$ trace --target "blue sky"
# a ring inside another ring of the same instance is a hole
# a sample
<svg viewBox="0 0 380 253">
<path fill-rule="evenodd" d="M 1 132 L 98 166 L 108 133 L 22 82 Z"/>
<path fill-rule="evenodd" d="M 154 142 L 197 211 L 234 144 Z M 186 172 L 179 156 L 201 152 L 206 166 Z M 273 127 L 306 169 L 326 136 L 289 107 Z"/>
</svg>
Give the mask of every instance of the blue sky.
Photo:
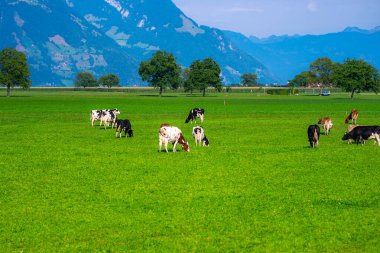
<svg viewBox="0 0 380 253">
<path fill-rule="evenodd" d="M 380 0 L 172 0 L 185 14 L 201 25 L 203 25 L 240 32 L 246 35 L 253 35 L 259 37 L 266 37 L 271 35 L 298 34 L 302 35 L 307 34 L 323 34 L 342 31 L 349 26 L 354 26 L 365 29 L 371 29 L 380 25 Z"/>
</svg>

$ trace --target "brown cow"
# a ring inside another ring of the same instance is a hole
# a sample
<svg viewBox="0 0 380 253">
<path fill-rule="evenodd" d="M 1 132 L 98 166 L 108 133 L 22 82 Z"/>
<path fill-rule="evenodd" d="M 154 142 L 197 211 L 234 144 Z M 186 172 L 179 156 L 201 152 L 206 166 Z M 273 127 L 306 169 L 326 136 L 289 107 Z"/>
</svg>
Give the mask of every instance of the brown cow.
<svg viewBox="0 0 380 253">
<path fill-rule="evenodd" d="M 358 110 L 354 109 L 353 108 L 351 112 L 348 116 L 345 121 L 346 124 L 348 124 L 350 120 L 352 120 L 352 124 L 355 124 L 356 126 L 357 122 L 358 114 Z"/>
<path fill-rule="evenodd" d="M 326 117 L 319 119 L 318 124 L 321 124 L 324 131 L 324 134 L 327 135 L 329 134 L 329 132 L 333 125 L 332 121 L 329 117 Z"/>
</svg>

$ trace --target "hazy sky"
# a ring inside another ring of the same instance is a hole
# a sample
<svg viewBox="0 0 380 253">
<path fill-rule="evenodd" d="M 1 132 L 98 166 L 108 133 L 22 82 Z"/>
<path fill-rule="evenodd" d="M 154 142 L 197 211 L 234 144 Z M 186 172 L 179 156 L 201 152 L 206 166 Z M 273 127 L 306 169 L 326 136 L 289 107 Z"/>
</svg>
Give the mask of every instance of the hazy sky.
<svg viewBox="0 0 380 253">
<path fill-rule="evenodd" d="M 259 37 L 266 37 L 270 35 L 298 34 L 302 35 L 307 34 L 322 34 L 341 31 L 350 26 L 355 26 L 365 29 L 371 29 L 380 25 L 380 0 L 172 0 L 185 14 L 201 25 L 205 25 L 221 29 L 225 29 L 240 32 L 246 35 L 253 35 Z"/>
</svg>

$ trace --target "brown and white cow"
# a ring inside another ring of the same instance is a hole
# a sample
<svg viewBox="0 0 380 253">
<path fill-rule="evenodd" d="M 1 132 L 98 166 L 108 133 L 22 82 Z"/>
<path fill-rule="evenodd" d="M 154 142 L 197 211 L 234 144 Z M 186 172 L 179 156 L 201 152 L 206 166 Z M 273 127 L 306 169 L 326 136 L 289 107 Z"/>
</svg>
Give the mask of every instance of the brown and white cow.
<svg viewBox="0 0 380 253">
<path fill-rule="evenodd" d="M 181 131 L 178 127 L 172 126 L 167 125 L 169 124 L 163 124 L 160 126 L 159 133 L 159 152 L 161 152 L 162 147 L 162 143 L 164 143 L 166 152 L 168 152 L 168 144 L 169 142 L 173 144 L 173 152 L 176 152 L 176 145 L 179 144 L 181 145 L 183 150 L 186 152 L 190 152 L 189 144 L 188 143 L 185 139 Z"/>
<path fill-rule="evenodd" d="M 329 117 L 326 117 L 319 119 L 318 124 L 321 124 L 324 131 L 324 134 L 327 135 L 329 134 L 329 132 L 333 125 L 332 121 Z"/>
<path fill-rule="evenodd" d="M 348 124 L 350 120 L 352 120 L 352 124 L 355 124 L 356 126 L 357 122 L 358 114 L 358 110 L 354 109 L 353 108 L 351 112 L 348 116 L 345 121 L 346 124 Z"/>
</svg>

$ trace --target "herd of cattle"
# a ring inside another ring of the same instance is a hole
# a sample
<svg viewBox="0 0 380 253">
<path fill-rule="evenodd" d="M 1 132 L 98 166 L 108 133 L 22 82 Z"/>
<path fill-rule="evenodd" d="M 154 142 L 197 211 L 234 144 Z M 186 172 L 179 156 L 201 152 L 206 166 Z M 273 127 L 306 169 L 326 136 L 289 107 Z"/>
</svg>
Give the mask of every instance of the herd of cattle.
<svg viewBox="0 0 380 253">
<path fill-rule="evenodd" d="M 366 140 L 373 139 L 375 140 L 375 144 L 377 143 L 380 147 L 380 141 L 379 137 L 380 133 L 380 126 L 374 125 L 376 126 L 362 126 L 356 125 L 358 116 L 359 114 L 357 109 L 353 109 L 346 119 L 345 122 L 347 125 L 351 120 L 353 125 L 349 125 L 347 131 L 342 138 L 342 140 L 348 140 L 348 144 L 352 143 L 352 139 L 357 144 L 361 143 L 364 144 Z M 318 124 L 311 125 L 308 128 L 307 135 L 308 133 L 308 139 L 311 147 L 313 148 L 317 146 L 319 142 L 320 132 L 320 127 L 317 125 L 321 124 L 325 135 L 328 135 L 330 130 L 333 125 L 332 121 L 329 117 L 325 117 L 318 120 Z"/>
<path fill-rule="evenodd" d="M 100 126 L 104 125 L 105 130 L 109 125 L 116 128 L 116 138 L 119 136 L 121 139 L 123 131 L 125 136 L 133 137 L 133 132 L 131 124 L 128 119 L 121 120 L 116 117 L 121 113 L 118 109 L 107 109 L 103 110 L 91 110 L 91 124 L 93 128 L 95 121 L 100 121 Z M 159 132 L 159 150 L 161 153 L 162 144 L 164 144 L 166 152 L 168 152 L 168 144 L 169 142 L 173 144 L 173 152 L 176 152 L 176 148 L 177 144 L 181 144 L 183 151 L 189 152 L 190 150 L 189 143 L 185 139 L 183 135 L 181 130 L 177 127 L 164 123 L 160 125 Z M 192 135 L 195 141 L 196 145 L 209 146 L 209 141 L 206 136 L 203 127 L 199 126 L 195 126 L 192 130 Z M 195 122 L 196 124 L 196 119 L 199 118 L 202 124 L 204 119 L 204 109 L 200 108 L 195 108 L 190 110 L 189 114 L 184 123 Z"/>
<path fill-rule="evenodd" d="M 353 125 L 349 125 L 347 131 L 342 138 L 342 140 L 346 140 L 350 143 L 354 140 L 356 144 L 362 143 L 364 145 L 366 140 L 373 139 L 380 147 L 380 126 L 357 126 L 358 110 L 353 109 L 344 122 L 348 124 L 351 120 Z M 110 125 L 116 129 L 116 137 L 122 138 L 122 133 L 123 131 L 125 136 L 133 137 L 132 125 L 128 119 L 121 120 L 116 117 L 121 113 L 118 109 L 109 109 L 105 110 L 92 110 L 91 115 L 91 125 L 94 126 L 94 121 L 100 121 L 100 126 L 104 125 L 104 129 Z M 168 143 L 173 143 L 173 152 L 176 152 L 177 143 L 181 145 L 184 151 L 189 152 L 190 150 L 189 144 L 184 137 L 181 130 L 177 127 L 165 123 L 160 125 L 159 132 L 159 150 L 161 153 L 162 144 L 164 144 L 166 152 L 168 152 Z M 319 144 L 320 134 L 320 128 L 318 124 L 321 124 L 323 130 L 325 135 L 329 135 L 330 130 L 333 125 L 331 118 L 328 117 L 320 118 L 317 124 L 310 125 L 307 132 L 310 145 L 313 148 Z M 192 135 L 195 141 L 196 146 L 200 145 L 205 146 L 209 146 L 209 141 L 206 136 L 204 129 L 200 126 L 195 126 L 192 130 Z M 195 122 L 198 117 L 202 124 L 204 119 L 204 109 L 200 108 L 193 108 L 189 113 L 184 123 Z"/>
</svg>

